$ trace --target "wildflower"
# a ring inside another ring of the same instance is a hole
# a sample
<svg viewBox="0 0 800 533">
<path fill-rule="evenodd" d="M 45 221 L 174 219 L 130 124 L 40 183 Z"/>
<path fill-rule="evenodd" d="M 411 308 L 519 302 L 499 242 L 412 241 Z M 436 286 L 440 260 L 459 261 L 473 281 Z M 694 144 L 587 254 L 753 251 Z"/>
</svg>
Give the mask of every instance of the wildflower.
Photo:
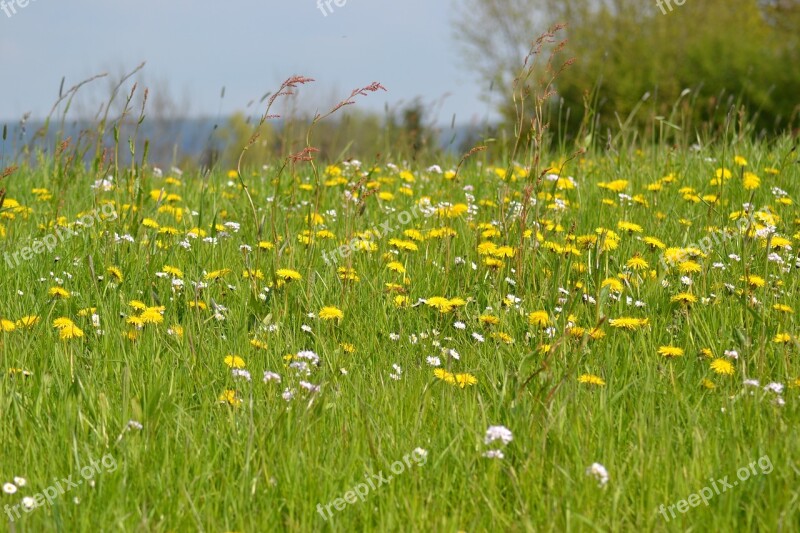
<svg viewBox="0 0 800 533">
<path fill-rule="evenodd" d="M 504 455 L 502 451 L 503 450 L 488 450 L 482 454 L 483 457 L 493 459 L 504 459 Z"/>
<path fill-rule="evenodd" d="M 279 383 L 281 382 L 281 376 L 276 373 L 269 371 L 265 371 L 263 377 L 263 379 L 264 383 L 268 383 L 272 381 Z"/>
<path fill-rule="evenodd" d="M 123 275 L 120 269 L 114 266 L 108 266 L 107 271 L 112 278 L 117 282 L 122 282 L 123 280 Z"/>
<path fill-rule="evenodd" d="M 301 274 L 293 270 L 289 269 L 278 269 L 276 272 L 276 277 L 284 281 L 294 281 L 301 280 L 302 278 Z"/>
<path fill-rule="evenodd" d="M 55 299 L 66 299 L 70 297 L 70 292 L 65 289 L 61 287 L 51 287 L 48 292 L 49 296 Z"/>
<path fill-rule="evenodd" d="M 649 319 L 647 318 L 642 319 L 636 318 L 625 317 L 621 317 L 617 319 L 610 319 L 609 324 L 613 327 L 621 329 L 626 329 L 632 331 L 648 325 L 649 325 Z"/>
<path fill-rule="evenodd" d="M 732 363 L 728 360 L 723 358 L 717 358 L 712 361 L 710 367 L 715 373 L 722 375 L 734 375 L 734 367 Z"/>
<path fill-rule="evenodd" d="M 333 306 L 326 306 L 321 309 L 318 314 L 320 319 L 325 320 L 341 320 L 344 316 L 343 312 L 339 309 Z"/>
<path fill-rule="evenodd" d="M 534 311 L 528 315 L 528 320 L 529 324 L 534 325 L 541 327 L 549 326 L 550 322 L 549 316 L 546 311 Z"/>
<path fill-rule="evenodd" d="M 659 354 L 667 358 L 679 357 L 684 355 L 684 351 L 682 348 L 671 346 L 661 346 L 658 350 Z"/>
<path fill-rule="evenodd" d="M 477 378 L 469 373 L 463 373 L 454 375 L 455 383 L 462 389 L 477 383 Z"/>
<path fill-rule="evenodd" d="M 587 468 L 586 473 L 588 475 L 594 477 L 597 481 L 600 487 L 605 487 L 609 480 L 609 475 L 607 469 L 601 464 L 595 462 Z"/>
<path fill-rule="evenodd" d="M 679 293 L 672 297 L 670 301 L 674 303 L 680 303 L 684 305 L 689 305 L 697 302 L 698 298 L 692 294 L 687 292 Z"/>
<path fill-rule="evenodd" d="M 224 358 L 224 362 L 229 368 L 236 369 L 241 369 L 245 368 L 245 362 L 240 356 L 236 355 L 229 355 Z"/>
<path fill-rule="evenodd" d="M 578 377 L 579 384 L 580 383 L 594 385 L 602 387 L 606 385 L 606 383 L 601 377 L 591 374 L 584 374 Z"/>
<path fill-rule="evenodd" d="M 506 426 L 488 426 L 484 439 L 484 444 L 488 445 L 493 443 L 499 439 L 505 446 L 513 440 L 513 434 Z"/>
<path fill-rule="evenodd" d="M 3 485 L 3 492 L 4 492 L 9 495 L 14 494 L 17 492 L 17 487 L 12 483 L 8 483 L 8 482 Z"/>
<path fill-rule="evenodd" d="M 242 404 L 242 400 L 236 396 L 236 391 L 232 390 L 226 390 L 218 397 L 218 402 L 222 404 L 227 404 L 234 407 L 238 407 Z"/>
<path fill-rule="evenodd" d="M 740 281 L 746 281 L 748 285 L 752 288 L 760 288 L 764 286 L 766 282 L 762 277 L 755 275 L 749 275 L 746 278 L 741 276 Z"/>
</svg>

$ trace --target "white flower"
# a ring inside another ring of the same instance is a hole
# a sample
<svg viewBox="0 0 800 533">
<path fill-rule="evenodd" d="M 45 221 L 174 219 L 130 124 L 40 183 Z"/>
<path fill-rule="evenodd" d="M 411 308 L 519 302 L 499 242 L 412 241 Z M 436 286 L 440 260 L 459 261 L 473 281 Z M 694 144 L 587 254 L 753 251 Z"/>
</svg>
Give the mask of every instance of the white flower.
<svg viewBox="0 0 800 533">
<path fill-rule="evenodd" d="M 743 385 L 748 386 L 756 387 L 760 386 L 760 384 L 758 380 L 754 379 L 748 379 L 744 380 Z"/>
<path fill-rule="evenodd" d="M 251 382 L 251 376 L 250 372 L 245 369 L 238 369 L 234 368 L 231 372 L 233 378 L 242 378 L 249 382 L 250 380 Z"/>
<path fill-rule="evenodd" d="M 14 480 L 14 484 L 18 487 L 23 487 L 25 486 L 27 482 L 25 478 L 19 477 L 14 477 L 13 482 Z"/>
<path fill-rule="evenodd" d="M 300 381 L 299 383 L 301 387 L 311 392 L 319 392 L 320 390 L 320 386 L 304 381 Z"/>
<path fill-rule="evenodd" d="M 17 492 L 17 487 L 12 483 L 5 483 L 3 486 L 3 491 L 7 494 L 13 494 Z"/>
<path fill-rule="evenodd" d="M 402 369 L 399 365 L 395 364 L 392 365 L 392 366 L 395 372 L 394 373 L 390 373 L 390 377 L 394 380 L 400 380 L 402 375 Z"/>
<path fill-rule="evenodd" d="M 441 361 L 439 357 L 433 356 L 428 356 L 426 359 L 426 363 L 431 366 L 437 367 L 441 365 Z"/>
<path fill-rule="evenodd" d="M 504 455 L 502 451 L 503 450 L 490 450 L 483 453 L 482 456 L 486 458 L 495 459 L 504 459 Z"/>
<path fill-rule="evenodd" d="M 767 390 L 773 392 L 777 394 L 781 394 L 782 393 L 784 389 L 784 385 L 780 383 L 774 382 L 767 384 L 764 388 L 764 390 Z"/>
<path fill-rule="evenodd" d="M 286 388 L 282 394 L 282 398 L 286 401 L 291 401 L 294 397 L 294 391 L 288 388 Z"/>
<path fill-rule="evenodd" d="M 34 498 L 27 496 L 23 498 L 21 502 L 23 506 L 27 509 L 31 510 L 31 509 L 35 508 L 36 504 Z"/>
<path fill-rule="evenodd" d="M 473 332 L 471 335 L 473 338 L 479 342 L 484 342 L 484 340 L 485 340 L 483 336 L 476 332 Z"/>
<path fill-rule="evenodd" d="M 395 341 L 399 340 L 400 336 L 398 334 L 394 333 L 390 333 L 389 338 L 391 339 L 389 340 Z"/>
<path fill-rule="evenodd" d="M 738 262 L 741 260 L 739 256 L 735 254 L 729 254 L 729 259 L 734 260 L 732 261 Z"/>
<path fill-rule="evenodd" d="M 304 324 L 301 326 L 301 330 L 307 333 L 313 332 L 310 326 Z"/>
<path fill-rule="evenodd" d="M 263 379 L 264 383 L 269 383 L 267 382 L 274 381 L 279 383 L 281 382 L 281 378 L 279 374 L 269 371 L 265 371 L 264 374 Z"/>
<path fill-rule="evenodd" d="M 607 470 L 602 464 L 594 462 L 591 466 L 586 469 L 586 474 L 593 476 L 597 480 L 600 487 L 604 487 L 609 481 L 609 476 Z"/>
<path fill-rule="evenodd" d="M 133 419 L 129 420 L 126 426 L 126 430 L 136 429 L 137 430 L 141 430 L 143 429 L 143 425 L 139 422 Z"/>
<path fill-rule="evenodd" d="M 452 325 L 457 329 L 462 330 L 463 330 L 467 327 L 466 326 L 463 322 L 457 321 Z"/>
<path fill-rule="evenodd" d="M 487 430 L 485 435 L 484 442 L 487 445 L 492 443 L 497 440 L 501 440 L 504 445 L 508 444 L 513 439 L 513 435 L 511 431 L 504 426 L 490 426 Z"/>
<path fill-rule="evenodd" d="M 418 447 L 413 450 L 412 454 L 416 455 L 419 458 L 425 459 L 428 455 L 428 451 L 420 447 Z"/>
<path fill-rule="evenodd" d="M 725 356 L 730 358 L 733 359 L 738 359 L 739 355 L 737 351 L 735 350 L 725 350 L 724 353 Z"/>
<path fill-rule="evenodd" d="M 694 283 L 693 282 L 691 278 L 687 276 L 682 276 L 680 279 L 680 280 L 683 285 L 690 286 Z"/>
</svg>

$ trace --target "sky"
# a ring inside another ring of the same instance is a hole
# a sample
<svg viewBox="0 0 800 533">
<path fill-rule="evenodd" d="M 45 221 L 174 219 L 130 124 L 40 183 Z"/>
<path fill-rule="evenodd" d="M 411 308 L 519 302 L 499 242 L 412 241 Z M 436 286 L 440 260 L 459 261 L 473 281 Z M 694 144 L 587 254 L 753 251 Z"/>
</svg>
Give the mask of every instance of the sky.
<svg viewBox="0 0 800 533">
<path fill-rule="evenodd" d="M 144 60 L 143 83 L 153 90 L 166 84 L 173 99 L 180 100 L 189 116 L 215 116 L 245 109 L 248 103 L 277 88 L 284 79 L 296 74 L 316 79 L 312 87 L 300 89 L 302 106 L 323 111 L 355 89 L 379 81 L 389 92 L 371 94 L 358 102 L 360 108 L 382 111 L 386 105 L 395 110 L 417 97 L 437 110 L 433 119 L 440 124 L 449 124 L 454 115 L 457 124 L 479 123 L 492 114 L 480 97 L 485 88 L 465 66 L 455 40 L 452 21 L 463 3 L 458 0 L 337 0 L 324 15 L 316 0 L 142 0 L 138 1 L 112 0 L 31 0 L 22 8 L 17 0 L 4 0 L 9 17 L 0 2 L 0 121 L 15 122 L 27 111 L 35 118 L 43 118 L 55 102 L 63 75 L 67 88 L 95 74 L 128 72 Z M 95 82 L 90 90 L 82 90 L 86 107 L 95 107 L 107 93 L 107 82 Z M 220 100 L 221 87 L 225 86 L 225 99 Z"/>
</svg>

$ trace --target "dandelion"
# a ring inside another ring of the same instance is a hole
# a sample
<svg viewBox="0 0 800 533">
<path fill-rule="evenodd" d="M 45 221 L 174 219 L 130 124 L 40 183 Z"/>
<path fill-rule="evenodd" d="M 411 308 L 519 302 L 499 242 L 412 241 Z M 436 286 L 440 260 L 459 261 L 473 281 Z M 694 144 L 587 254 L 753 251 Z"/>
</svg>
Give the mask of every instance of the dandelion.
<svg viewBox="0 0 800 533">
<path fill-rule="evenodd" d="M 549 325 L 550 321 L 549 314 L 545 311 L 534 311 L 528 315 L 528 320 L 529 324 L 541 327 L 545 327 Z"/>
<path fill-rule="evenodd" d="M 710 367 L 715 373 L 722 375 L 734 375 L 734 366 L 729 360 L 722 358 L 716 358 L 711 362 Z"/>
<path fill-rule="evenodd" d="M 48 290 L 48 295 L 54 299 L 68 299 L 70 296 L 70 292 L 62 287 L 53 287 Z"/>
<path fill-rule="evenodd" d="M 238 398 L 235 390 L 225 390 L 219 395 L 218 402 L 221 404 L 226 404 L 235 407 L 239 407 L 242 403 L 242 399 Z"/>
<path fill-rule="evenodd" d="M 609 323 L 612 327 L 620 329 L 625 329 L 631 331 L 633 331 L 649 325 L 649 319 L 647 318 L 642 319 L 636 318 L 625 317 L 621 317 L 616 319 L 610 319 Z"/>
<path fill-rule="evenodd" d="M 343 319 L 344 315 L 342 311 L 336 307 L 330 306 L 326 306 L 321 309 L 318 314 L 319 318 L 323 320 L 339 320 Z"/>
<path fill-rule="evenodd" d="M 234 369 L 241 369 L 245 368 L 245 362 L 240 356 L 231 354 L 224 358 L 224 362 L 229 368 Z"/>
<path fill-rule="evenodd" d="M 278 269 L 276 272 L 276 276 L 277 278 L 286 282 L 293 281 L 297 281 L 303 279 L 300 273 L 293 270 L 287 269 Z"/>
<path fill-rule="evenodd" d="M 601 377 L 591 374 L 584 374 L 578 377 L 578 382 L 580 383 L 598 386 L 602 387 L 606 385 L 606 383 Z"/>
<path fill-rule="evenodd" d="M 658 350 L 658 354 L 659 354 L 666 358 L 670 358 L 679 357 L 684 355 L 684 351 L 682 348 L 671 346 L 661 346 Z"/>
</svg>

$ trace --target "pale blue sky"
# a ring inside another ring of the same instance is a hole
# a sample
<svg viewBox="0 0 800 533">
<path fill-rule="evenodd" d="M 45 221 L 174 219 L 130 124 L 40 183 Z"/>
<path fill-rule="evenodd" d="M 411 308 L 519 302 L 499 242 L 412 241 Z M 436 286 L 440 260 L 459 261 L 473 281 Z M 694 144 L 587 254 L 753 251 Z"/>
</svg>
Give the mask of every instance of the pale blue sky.
<svg viewBox="0 0 800 533">
<path fill-rule="evenodd" d="M 66 87 L 101 71 L 120 72 L 146 60 L 145 77 L 148 83 L 167 79 L 174 97 L 187 95 L 192 115 L 216 116 L 221 86 L 227 87 L 222 114 L 244 108 L 248 102 L 275 88 L 282 80 L 296 73 L 317 79 L 315 91 L 305 91 L 304 105 L 328 107 L 334 94 L 345 96 L 353 89 L 377 81 L 387 87 L 389 93 L 371 95 L 358 104 L 382 111 L 386 102 L 393 108 L 420 95 L 429 104 L 449 93 L 438 113 L 439 123 L 449 123 L 454 112 L 458 124 L 486 118 L 488 106 L 478 98 L 483 88 L 473 73 L 463 70 L 452 28 L 453 10 L 461 8 L 459 0 L 350 0 L 324 17 L 315 0 L 160 0 L 123 1 L 115 0 L 34 0 L 10 18 L 0 10 L 0 120 L 17 120 L 24 112 L 32 111 L 35 118 L 45 115 L 56 98 L 61 77 L 66 76 Z"/>
</svg>

